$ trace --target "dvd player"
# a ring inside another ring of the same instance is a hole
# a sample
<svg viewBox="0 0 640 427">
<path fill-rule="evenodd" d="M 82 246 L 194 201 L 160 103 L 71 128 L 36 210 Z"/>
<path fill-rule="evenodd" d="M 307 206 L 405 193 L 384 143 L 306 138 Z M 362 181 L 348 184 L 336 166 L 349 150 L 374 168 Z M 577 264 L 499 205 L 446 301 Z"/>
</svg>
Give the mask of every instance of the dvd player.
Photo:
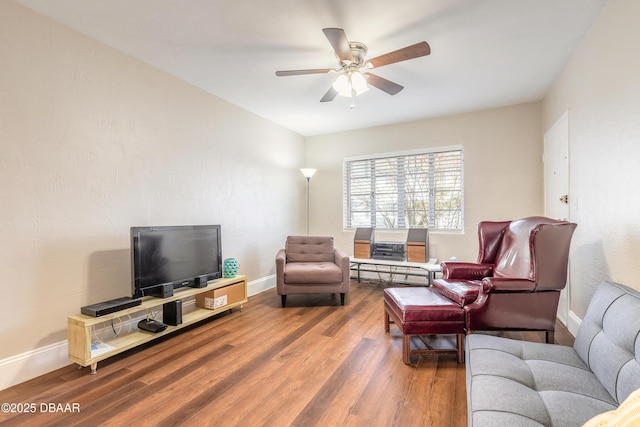
<svg viewBox="0 0 640 427">
<path fill-rule="evenodd" d="M 87 306 L 81 307 L 81 313 L 88 316 L 95 317 L 103 316 L 114 312 L 141 305 L 141 298 L 122 297 Z"/>
</svg>

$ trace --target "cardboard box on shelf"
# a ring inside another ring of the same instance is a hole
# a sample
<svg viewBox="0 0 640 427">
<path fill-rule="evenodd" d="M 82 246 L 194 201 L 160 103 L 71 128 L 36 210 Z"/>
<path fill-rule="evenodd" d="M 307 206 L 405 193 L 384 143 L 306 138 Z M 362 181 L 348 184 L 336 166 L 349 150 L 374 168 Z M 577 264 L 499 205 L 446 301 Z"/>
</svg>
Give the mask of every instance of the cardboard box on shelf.
<svg viewBox="0 0 640 427">
<path fill-rule="evenodd" d="M 231 304 L 241 301 L 245 299 L 245 288 L 243 283 L 238 283 L 215 289 L 196 295 L 196 305 L 199 307 L 209 309 L 218 309 Z"/>
</svg>

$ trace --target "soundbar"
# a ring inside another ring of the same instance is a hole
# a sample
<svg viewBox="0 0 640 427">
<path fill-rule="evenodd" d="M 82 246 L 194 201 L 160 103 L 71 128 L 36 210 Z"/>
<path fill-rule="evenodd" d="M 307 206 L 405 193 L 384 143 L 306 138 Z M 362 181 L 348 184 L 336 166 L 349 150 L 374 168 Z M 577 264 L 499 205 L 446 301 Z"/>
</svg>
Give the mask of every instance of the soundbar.
<svg viewBox="0 0 640 427">
<path fill-rule="evenodd" d="M 81 313 L 88 316 L 94 317 L 98 317 L 129 308 L 141 305 L 141 299 L 139 298 L 123 297 L 82 307 L 81 308 Z"/>
</svg>

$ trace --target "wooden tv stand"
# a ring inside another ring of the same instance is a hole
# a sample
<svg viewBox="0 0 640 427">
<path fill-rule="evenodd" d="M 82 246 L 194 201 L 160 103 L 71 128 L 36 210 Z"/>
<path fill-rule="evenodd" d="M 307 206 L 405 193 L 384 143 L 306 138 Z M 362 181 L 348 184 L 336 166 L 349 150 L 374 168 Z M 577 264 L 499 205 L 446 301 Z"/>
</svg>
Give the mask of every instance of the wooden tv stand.
<svg viewBox="0 0 640 427">
<path fill-rule="evenodd" d="M 173 332 L 180 329 L 235 307 L 241 307 L 248 301 L 246 276 L 238 275 L 233 278 L 224 278 L 210 281 L 206 288 L 181 288 L 171 297 L 166 298 L 144 297 L 141 305 L 99 317 L 93 317 L 80 314 L 68 316 L 68 353 L 70 360 L 84 367 L 91 366 L 91 373 L 95 374 L 97 370 L 97 363 L 110 357 Z M 162 309 L 163 304 L 180 299 L 184 301 L 189 298 L 209 292 L 214 291 L 222 293 L 228 291 L 236 294 L 240 293 L 240 297 L 234 298 L 225 305 L 220 306 L 216 304 L 214 309 L 203 308 L 196 306 L 194 310 L 183 314 L 181 324 L 177 326 L 169 326 L 163 332 L 153 333 L 141 331 L 134 325 L 128 328 L 129 332 L 123 333 L 124 327 L 117 336 L 101 341 L 113 348 L 92 355 L 93 333 L 94 329 L 102 324 L 109 325 L 113 320 L 127 318 L 132 321 L 149 313 Z"/>
</svg>

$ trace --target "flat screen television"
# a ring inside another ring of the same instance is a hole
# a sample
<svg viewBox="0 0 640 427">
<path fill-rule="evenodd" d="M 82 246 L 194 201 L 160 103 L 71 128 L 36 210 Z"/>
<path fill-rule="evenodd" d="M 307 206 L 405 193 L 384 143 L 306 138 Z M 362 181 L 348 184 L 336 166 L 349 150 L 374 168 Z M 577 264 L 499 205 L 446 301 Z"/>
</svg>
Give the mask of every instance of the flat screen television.
<svg viewBox="0 0 640 427">
<path fill-rule="evenodd" d="M 207 281 L 222 277 L 221 230 L 221 225 L 194 225 L 190 226 L 162 226 L 130 227 L 131 243 L 132 269 L 132 294 L 134 298 L 151 295 L 161 297 L 172 296 L 174 289 L 186 286 L 193 287 L 207 287 Z"/>
</svg>

